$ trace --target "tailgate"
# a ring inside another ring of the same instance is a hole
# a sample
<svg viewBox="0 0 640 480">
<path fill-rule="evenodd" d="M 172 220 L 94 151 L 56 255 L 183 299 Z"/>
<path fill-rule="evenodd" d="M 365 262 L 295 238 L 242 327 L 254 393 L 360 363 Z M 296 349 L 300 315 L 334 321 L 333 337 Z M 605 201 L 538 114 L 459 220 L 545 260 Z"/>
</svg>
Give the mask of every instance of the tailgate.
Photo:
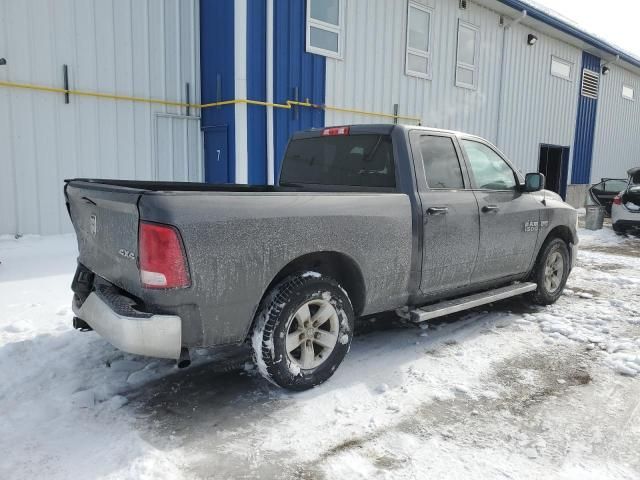
<svg viewBox="0 0 640 480">
<path fill-rule="evenodd" d="M 67 184 L 65 191 L 71 219 L 76 233 L 79 251 L 79 262 L 101 277 L 135 295 L 139 294 L 141 289 L 138 266 L 138 201 L 144 190 L 83 181 L 72 180 Z"/>
</svg>

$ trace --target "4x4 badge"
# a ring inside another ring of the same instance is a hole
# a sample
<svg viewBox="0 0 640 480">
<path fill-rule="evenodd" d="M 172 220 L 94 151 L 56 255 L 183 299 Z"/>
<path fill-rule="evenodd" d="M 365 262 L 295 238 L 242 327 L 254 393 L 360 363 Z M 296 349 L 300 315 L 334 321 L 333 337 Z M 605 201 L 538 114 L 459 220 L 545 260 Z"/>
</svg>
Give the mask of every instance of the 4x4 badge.
<svg viewBox="0 0 640 480">
<path fill-rule="evenodd" d="M 124 249 L 121 249 L 118 251 L 119 255 L 123 256 L 123 257 L 131 260 L 135 260 L 135 255 L 134 253 Z"/>
</svg>

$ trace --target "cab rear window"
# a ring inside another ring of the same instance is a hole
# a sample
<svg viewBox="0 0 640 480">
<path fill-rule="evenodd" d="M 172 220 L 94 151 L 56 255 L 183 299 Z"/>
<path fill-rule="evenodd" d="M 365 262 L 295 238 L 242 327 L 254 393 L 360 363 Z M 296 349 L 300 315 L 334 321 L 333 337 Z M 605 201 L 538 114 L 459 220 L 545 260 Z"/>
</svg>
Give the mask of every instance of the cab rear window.
<svg viewBox="0 0 640 480">
<path fill-rule="evenodd" d="M 366 134 L 353 135 L 325 136 L 292 140 L 289 144 L 282 166 L 280 184 L 284 186 L 295 185 L 348 186 L 352 187 L 383 188 L 393 189 L 396 185 L 393 151 L 390 135 Z"/>
</svg>

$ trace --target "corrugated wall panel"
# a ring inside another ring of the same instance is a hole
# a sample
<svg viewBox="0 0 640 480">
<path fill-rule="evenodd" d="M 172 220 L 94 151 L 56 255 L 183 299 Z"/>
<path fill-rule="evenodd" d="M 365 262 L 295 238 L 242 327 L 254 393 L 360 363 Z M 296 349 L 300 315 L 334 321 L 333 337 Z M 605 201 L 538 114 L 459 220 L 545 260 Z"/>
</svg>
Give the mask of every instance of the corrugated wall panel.
<svg viewBox="0 0 640 480">
<path fill-rule="evenodd" d="M 591 182 L 596 183 L 603 177 L 616 178 L 624 178 L 629 168 L 640 166 L 640 77 L 616 65 L 611 65 L 609 74 L 601 77 L 600 93 L 591 176 Z M 622 97 L 622 88 L 623 84 L 633 87 L 635 100 L 631 101 Z"/>
<path fill-rule="evenodd" d="M 202 82 L 202 98 L 204 103 L 209 103 L 236 98 L 235 88 L 235 12 L 233 0 L 200 0 L 200 62 Z M 220 107 L 202 110 L 202 126 L 205 131 L 205 178 L 208 183 L 234 183 L 236 176 L 235 105 L 228 105 Z M 214 129 L 223 133 L 213 134 Z"/>
<path fill-rule="evenodd" d="M 7 59 L 7 66 L 0 66 L 0 80 L 58 87 L 63 87 L 63 63 L 69 66 L 70 88 L 82 90 L 184 101 L 184 82 L 191 82 L 192 101 L 199 102 L 198 41 L 197 21 L 199 5 L 197 0 L 103 0 L 92 2 L 81 0 L 0 1 L 0 54 Z M 158 159 L 154 157 L 155 113 L 183 113 L 179 109 L 120 101 L 71 96 L 70 105 L 64 105 L 64 95 L 0 87 L 0 172 L 0 233 L 56 233 L 71 230 L 62 196 L 62 180 L 73 176 L 154 179 Z M 173 154 L 183 156 L 194 149 L 181 148 Z M 200 138 L 190 135 L 189 141 L 200 147 Z"/>
<path fill-rule="evenodd" d="M 298 100 L 321 104 L 325 104 L 325 93 L 326 65 L 324 56 L 306 53 L 305 46 L 306 2 L 299 0 L 274 0 L 274 90 L 273 94 L 275 103 L 285 103 L 294 98 L 294 91 L 298 92 Z M 274 129 L 274 150 L 275 172 L 278 172 L 289 137 L 296 131 L 322 126 L 326 123 L 324 110 L 297 107 L 290 110 L 274 109 L 273 113 Z"/>
<path fill-rule="evenodd" d="M 513 160 L 523 172 L 538 171 L 540 144 L 556 145 L 573 148 L 582 51 L 574 47 L 522 25 L 514 25 L 506 31 L 505 52 L 505 73 L 503 81 L 503 93 L 498 144 L 507 156 Z M 552 55 L 572 63 L 572 78 L 568 80 L 550 75 Z M 536 45 L 528 46 L 527 35 L 533 32 L 538 38 Z"/>
<path fill-rule="evenodd" d="M 247 38 L 246 42 L 247 48 L 246 62 L 247 80 L 247 99 L 266 101 L 267 94 L 266 85 L 266 0 L 249 0 L 247 4 Z M 247 105 L 247 129 L 250 134 L 247 139 L 248 163 L 248 184 L 267 184 L 267 110 L 264 106 Z"/>
<path fill-rule="evenodd" d="M 575 139 L 571 183 L 574 184 L 588 184 L 591 176 L 595 129 L 598 106 L 598 92 L 595 98 L 590 98 L 582 94 L 582 90 L 578 99 L 578 106 L 575 130 Z M 599 75 L 601 60 L 600 58 L 583 51 L 582 64 L 580 72 L 581 78 L 586 69 Z"/>
<path fill-rule="evenodd" d="M 17 211 L 15 181 L 15 166 L 13 161 L 8 160 L 15 157 L 15 147 L 12 141 L 0 149 L 0 165 L 3 169 L 0 175 L 0 232 L 14 232 L 17 228 Z M 11 127 L 12 117 L 12 104 L 10 95 L 8 90 L 0 88 L 0 132 L 9 132 Z M 6 28 L 0 28 L 0 52 L 6 52 L 8 48 L 8 32 Z M 0 2 L 0 26 L 4 27 L 8 13 L 8 2 Z M 0 79 L 6 79 L 5 67 L 0 67 Z M 0 133 L 0 139 L 4 139 L 2 133 Z"/>
<path fill-rule="evenodd" d="M 405 75 L 405 49 L 407 2 L 394 2 L 391 9 L 387 0 L 350 0 L 345 4 L 346 18 L 344 60 L 327 59 L 327 104 L 370 111 L 393 113 L 393 105 L 397 102 L 401 114 L 420 117 L 426 126 L 464 130 L 495 141 L 500 65 L 499 53 L 502 45 L 502 30 L 499 25 L 499 15 L 485 8 L 469 2 L 468 10 L 459 10 L 457 0 L 430 0 L 426 3 L 434 10 L 432 38 L 432 81 Z M 477 91 L 455 87 L 455 65 L 457 42 L 457 28 L 459 18 L 480 28 L 479 79 Z M 326 124 L 365 123 L 379 123 L 384 120 L 376 117 L 327 111 Z"/>
<path fill-rule="evenodd" d="M 407 1 L 395 2 L 392 9 L 386 0 L 349 0 L 346 4 L 345 48 L 343 61 L 327 58 L 327 104 L 363 110 L 393 113 L 393 104 L 398 103 L 400 113 L 421 118 L 425 126 L 459 130 L 479 135 L 494 142 L 524 171 L 537 170 L 540 143 L 573 147 L 581 51 L 563 42 L 535 32 L 539 39 L 535 46 L 528 46 L 526 40 L 531 28 L 516 24 L 505 31 L 499 24 L 500 15 L 470 1 L 466 10 L 458 9 L 458 0 L 429 0 L 425 2 L 433 9 L 432 56 L 432 80 L 427 80 L 405 75 L 405 52 Z M 474 24 L 480 30 L 479 79 L 477 91 L 455 86 L 455 74 L 458 20 Z M 376 117 L 326 111 L 326 125 L 390 122 Z M 551 54 L 574 63 L 572 81 L 566 81 L 550 75 Z M 504 76 L 501 86 L 503 37 L 505 41 Z"/>
</svg>

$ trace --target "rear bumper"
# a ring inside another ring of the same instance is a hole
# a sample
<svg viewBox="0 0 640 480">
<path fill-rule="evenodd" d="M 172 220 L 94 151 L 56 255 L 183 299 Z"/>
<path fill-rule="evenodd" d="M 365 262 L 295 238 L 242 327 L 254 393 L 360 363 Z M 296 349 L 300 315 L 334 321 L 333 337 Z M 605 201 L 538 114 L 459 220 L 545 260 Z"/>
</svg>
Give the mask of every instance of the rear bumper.
<svg viewBox="0 0 640 480">
<path fill-rule="evenodd" d="M 613 205 L 612 212 L 612 223 L 617 224 L 624 227 L 635 227 L 640 226 L 640 212 L 630 210 L 623 205 Z"/>
<path fill-rule="evenodd" d="M 182 320 L 179 316 L 152 314 L 138 311 L 133 308 L 133 302 L 128 298 L 108 289 L 95 289 L 79 307 L 74 301 L 73 310 L 76 315 L 87 323 L 100 335 L 119 349 L 129 353 L 153 357 L 177 359 L 180 355 L 181 345 Z"/>
<path fill-rule="evenodd" d="M 635 220 L 625 220 L 627 219 L 619 220 L 613 222 L 614 226 L 619 229 L 640 229 L 640 218 L 639 218 Z"/>
</svg>

